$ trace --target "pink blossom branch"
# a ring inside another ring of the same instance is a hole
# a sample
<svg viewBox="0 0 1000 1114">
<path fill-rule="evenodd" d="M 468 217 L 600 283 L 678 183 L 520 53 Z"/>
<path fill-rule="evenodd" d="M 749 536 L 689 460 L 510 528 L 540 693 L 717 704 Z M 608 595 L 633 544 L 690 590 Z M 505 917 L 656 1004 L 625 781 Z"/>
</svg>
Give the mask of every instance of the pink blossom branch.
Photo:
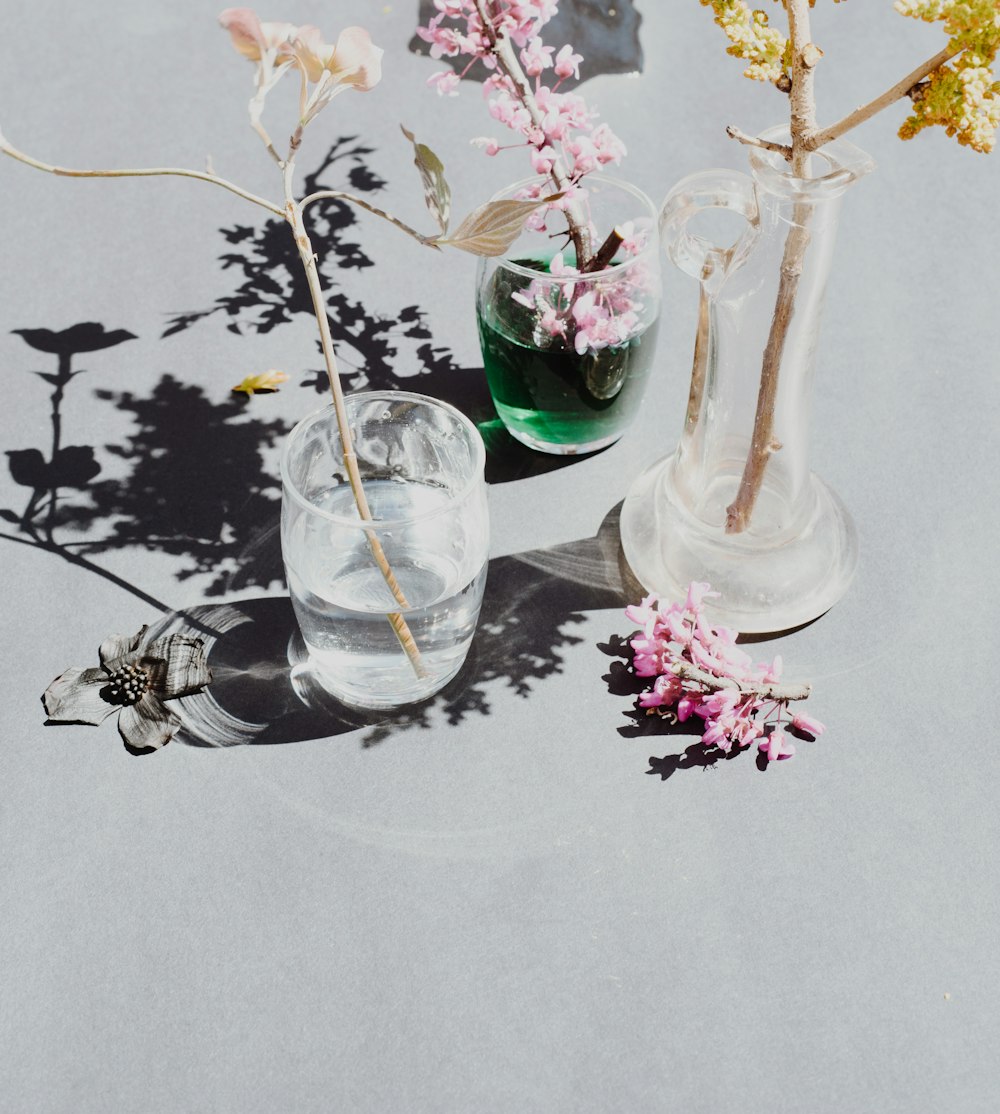
<svg viewBox="0 0 1000 1114">
<path fill-rule="evenodd" d="M 520 101 L 529 114 L 533 124 L 544 135 L 544 120 L 512 44 L 506 36 L 498 35 L 488 9 L 489 0 L 473 0 L 483 26 L 483 30 L 499 69 L 511 82 Z M 590 238 L 582 215 L 571 202 L 564 210 L 569 228 L 569 233 L 576 251 L 577 267 L 582 270 L 588 270 L 591 255 Z M 572 182 L 568 172 L 556 157 L 549 175 L 558 192 L 565 192 L 571 188 Z"/>
</svg>

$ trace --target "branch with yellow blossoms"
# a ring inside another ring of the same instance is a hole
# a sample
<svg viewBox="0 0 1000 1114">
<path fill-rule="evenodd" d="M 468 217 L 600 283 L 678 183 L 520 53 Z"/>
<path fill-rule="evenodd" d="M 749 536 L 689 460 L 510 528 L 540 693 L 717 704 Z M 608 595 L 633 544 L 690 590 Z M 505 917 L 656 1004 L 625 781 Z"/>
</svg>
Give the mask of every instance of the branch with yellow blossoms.
<svg viewBox="0 0 1000 1114">
<path fill-rule="evenodd" d="M 996 0 L 895 0 L 894 7 L 899 14 L 931 23 L 941 23 L 948 38 L 946 45 L 880 94 L 832 125 L 792 135 L 791 146 L 778 145 L 790 162 L 796 145 L 812 152 L 843 135 L 891 105 L 908 97 L 912 102 L 912 112 L 899 129 L 900 139 L 910 139 L 929 126 L 942 126 L 963 145 L 985 154 L 993 149 L 1000 120 L 1000 85 L 991 68 L 1000 49 L 1000 6 Z M 809 34 L 809 12 L 816 0 L 777 0 L 788 13 L 789 34 L 772 25 L 766 11 L 751 8 L 745 0 L 699 0 L 702 5 L 712 8 L 715 20 L 731 42 L 726 52 L 746 62 L 745 77 L 773 84 L 788 94 L 793 93 L 796 58 L 794 24 L 802 31 L 798 62 L 811 72 L 823 55 Z M 776 147 L 731 127 L 728 133 L 741 142 L 759 146 Z"/>
<path fill-rule="evenodd" d="M 773 84 L 789 98 L 789 143 L 747 135 L 732 125 L 726 132 L 739 142 L 777 153 L 789 162 L 793 177 L 808 178 L 810 155 L 897 102 L 909 98 L 913 110 L 898 131 L 901 138 L 910 139 L 929 126 L 941 126 L 961 144 L 984 154 L 992 150 L 1000 120 L 1000 86 L 991 69 L 1000 48 L 1000 0 L 895 0 L 894 8 L 902 15 L 942 25 L 948 37 L 946 45 L 884 91 L 837 122 L 822 128 L 818 122 L 813 76 L 824 52 L 813 42 L 809 14 L 816 0 L 779 0 L 787 16 L 788 34 L 773 26 L 765 10 L 751 9 L 746 0 L 702 0 L 729 39 L 728 53 L 746 62 L 745 77 Z M 778 293 L 763 358 L 752 440 L 737 495 L 727 509 L 726 531 L 738 534 L 748 527 L 774 447 L 775 402 L 784 343 L 795 307 L 799 275 L 810 238 L 808 207 L 798 206 L 784 246 Z M 704 372 L 696 345 L 693 385 Z"/>
</svg>

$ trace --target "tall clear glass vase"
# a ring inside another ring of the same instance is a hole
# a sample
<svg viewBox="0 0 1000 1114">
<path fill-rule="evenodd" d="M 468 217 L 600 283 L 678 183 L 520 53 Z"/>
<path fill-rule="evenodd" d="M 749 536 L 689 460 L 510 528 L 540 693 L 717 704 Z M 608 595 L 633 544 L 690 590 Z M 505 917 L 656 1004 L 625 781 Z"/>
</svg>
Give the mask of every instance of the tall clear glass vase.
<svg viewBox="0 0 1000 1114">
<path fill-rule="evenodd" d="M 720 594 L 710 610 L 713 620 L 748 633 L 784 630 L 818 617 L 845 593 L 857 565 L 857 535 L 849 514 L 835 493 L 808 468 L 809 420 L 813 376 L 825 290 L 831 263 L 842 194 L 875 165 L 864 152 L 839 139 L 812 156 L 808 177 L 795 177 L 780 153 L 749 147 L 752 177 L 733 170 L 713 170 L 686 177 L 668 194 L 661 212 L 661 234 L 671 260 L 701 283 L 701 312 L 687 415 L 676 451 L 647 469 L 632 487 L 622 508 L 621 531 L 624 553 L 638 580 L 653 594 L 682 599 L 691 580 L 709 581 Z M 704 210 L 722 208 L 741 214 L 746 224 L 736 243 L 720 248 L 695 234 L 689 222 Z M 765 138 L 787 143 L 787 133 L 775 128 Z"/>
</svg>

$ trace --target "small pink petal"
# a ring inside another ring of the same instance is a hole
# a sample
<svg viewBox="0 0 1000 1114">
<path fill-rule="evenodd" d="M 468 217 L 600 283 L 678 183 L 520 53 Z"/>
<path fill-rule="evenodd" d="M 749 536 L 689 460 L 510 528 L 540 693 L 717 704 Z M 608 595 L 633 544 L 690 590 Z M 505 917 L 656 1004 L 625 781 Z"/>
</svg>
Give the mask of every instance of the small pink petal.
<svg viewBox="0 0 1000 1114">
<path fill-rule="evenodd" d="M 793 728 L 804 733 L 817 737 L 823 733 L 825 729 L 825 725 L 816 719 L 804 713 L 798 713 L 792 717 L 791 724 Z"/>
</svg>

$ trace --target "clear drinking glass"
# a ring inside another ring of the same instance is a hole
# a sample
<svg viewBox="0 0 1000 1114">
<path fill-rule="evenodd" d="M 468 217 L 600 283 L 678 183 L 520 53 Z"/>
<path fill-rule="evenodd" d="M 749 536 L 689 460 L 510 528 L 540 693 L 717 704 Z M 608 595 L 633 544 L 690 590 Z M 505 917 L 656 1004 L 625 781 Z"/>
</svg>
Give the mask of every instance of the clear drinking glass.
<svg viewBox="0 0 1000 1114">
<path fill-rule="evenodd" d="M 388 708 L 425 699 L 443 687 L 460 670 L 474 634 L 485 586 L 489 543 L 488 510 L 484 477 L 485 449 L 476 427 L 453 407 L 429 397 L 408 392 L 378 391 L 347 396 L 346 403 L 363 488 L 373 516 L 371 522 L 360 519 L 344 463 L 332 405 L 300 421 L 287 439 L 282 460 L 282 550 L 291 598 L 315 679 L 339 701 L 361 708 Z M 373 554 L 379 545 L 403 595 L 405 607 L 395 597 Z M 401 616 L 416 648 L 407 653 L 389 617 Z"/>
<path fill-rule="evenodd" d="M 616 227 L 625 238 L 609 267 L 585 274 L 577 273 L 573 245 L 567 244 L 566 221 L 561 213 L 546 213 L 544 230 L 532 229 L 530 220 L 505 257 L 480 259 L 477 287 L 477 317 L 486 377 L 498 415 L 512 436 L 531 448 L 552 454 L 567 455 L 596 451 L 617 441 L 636 417 L 653 363 L 661 299 L 661 283 L 657 210 L 645 194 L 626 183 L 592 174 L 585 179 L 577 210 L 598 243 Z M 539 179 L 529 179 L 503 190 L 494 200 L 516 198 Z M 599 324 L 587 334 L 582 327 L 589 321 Z"/>
</svg>

